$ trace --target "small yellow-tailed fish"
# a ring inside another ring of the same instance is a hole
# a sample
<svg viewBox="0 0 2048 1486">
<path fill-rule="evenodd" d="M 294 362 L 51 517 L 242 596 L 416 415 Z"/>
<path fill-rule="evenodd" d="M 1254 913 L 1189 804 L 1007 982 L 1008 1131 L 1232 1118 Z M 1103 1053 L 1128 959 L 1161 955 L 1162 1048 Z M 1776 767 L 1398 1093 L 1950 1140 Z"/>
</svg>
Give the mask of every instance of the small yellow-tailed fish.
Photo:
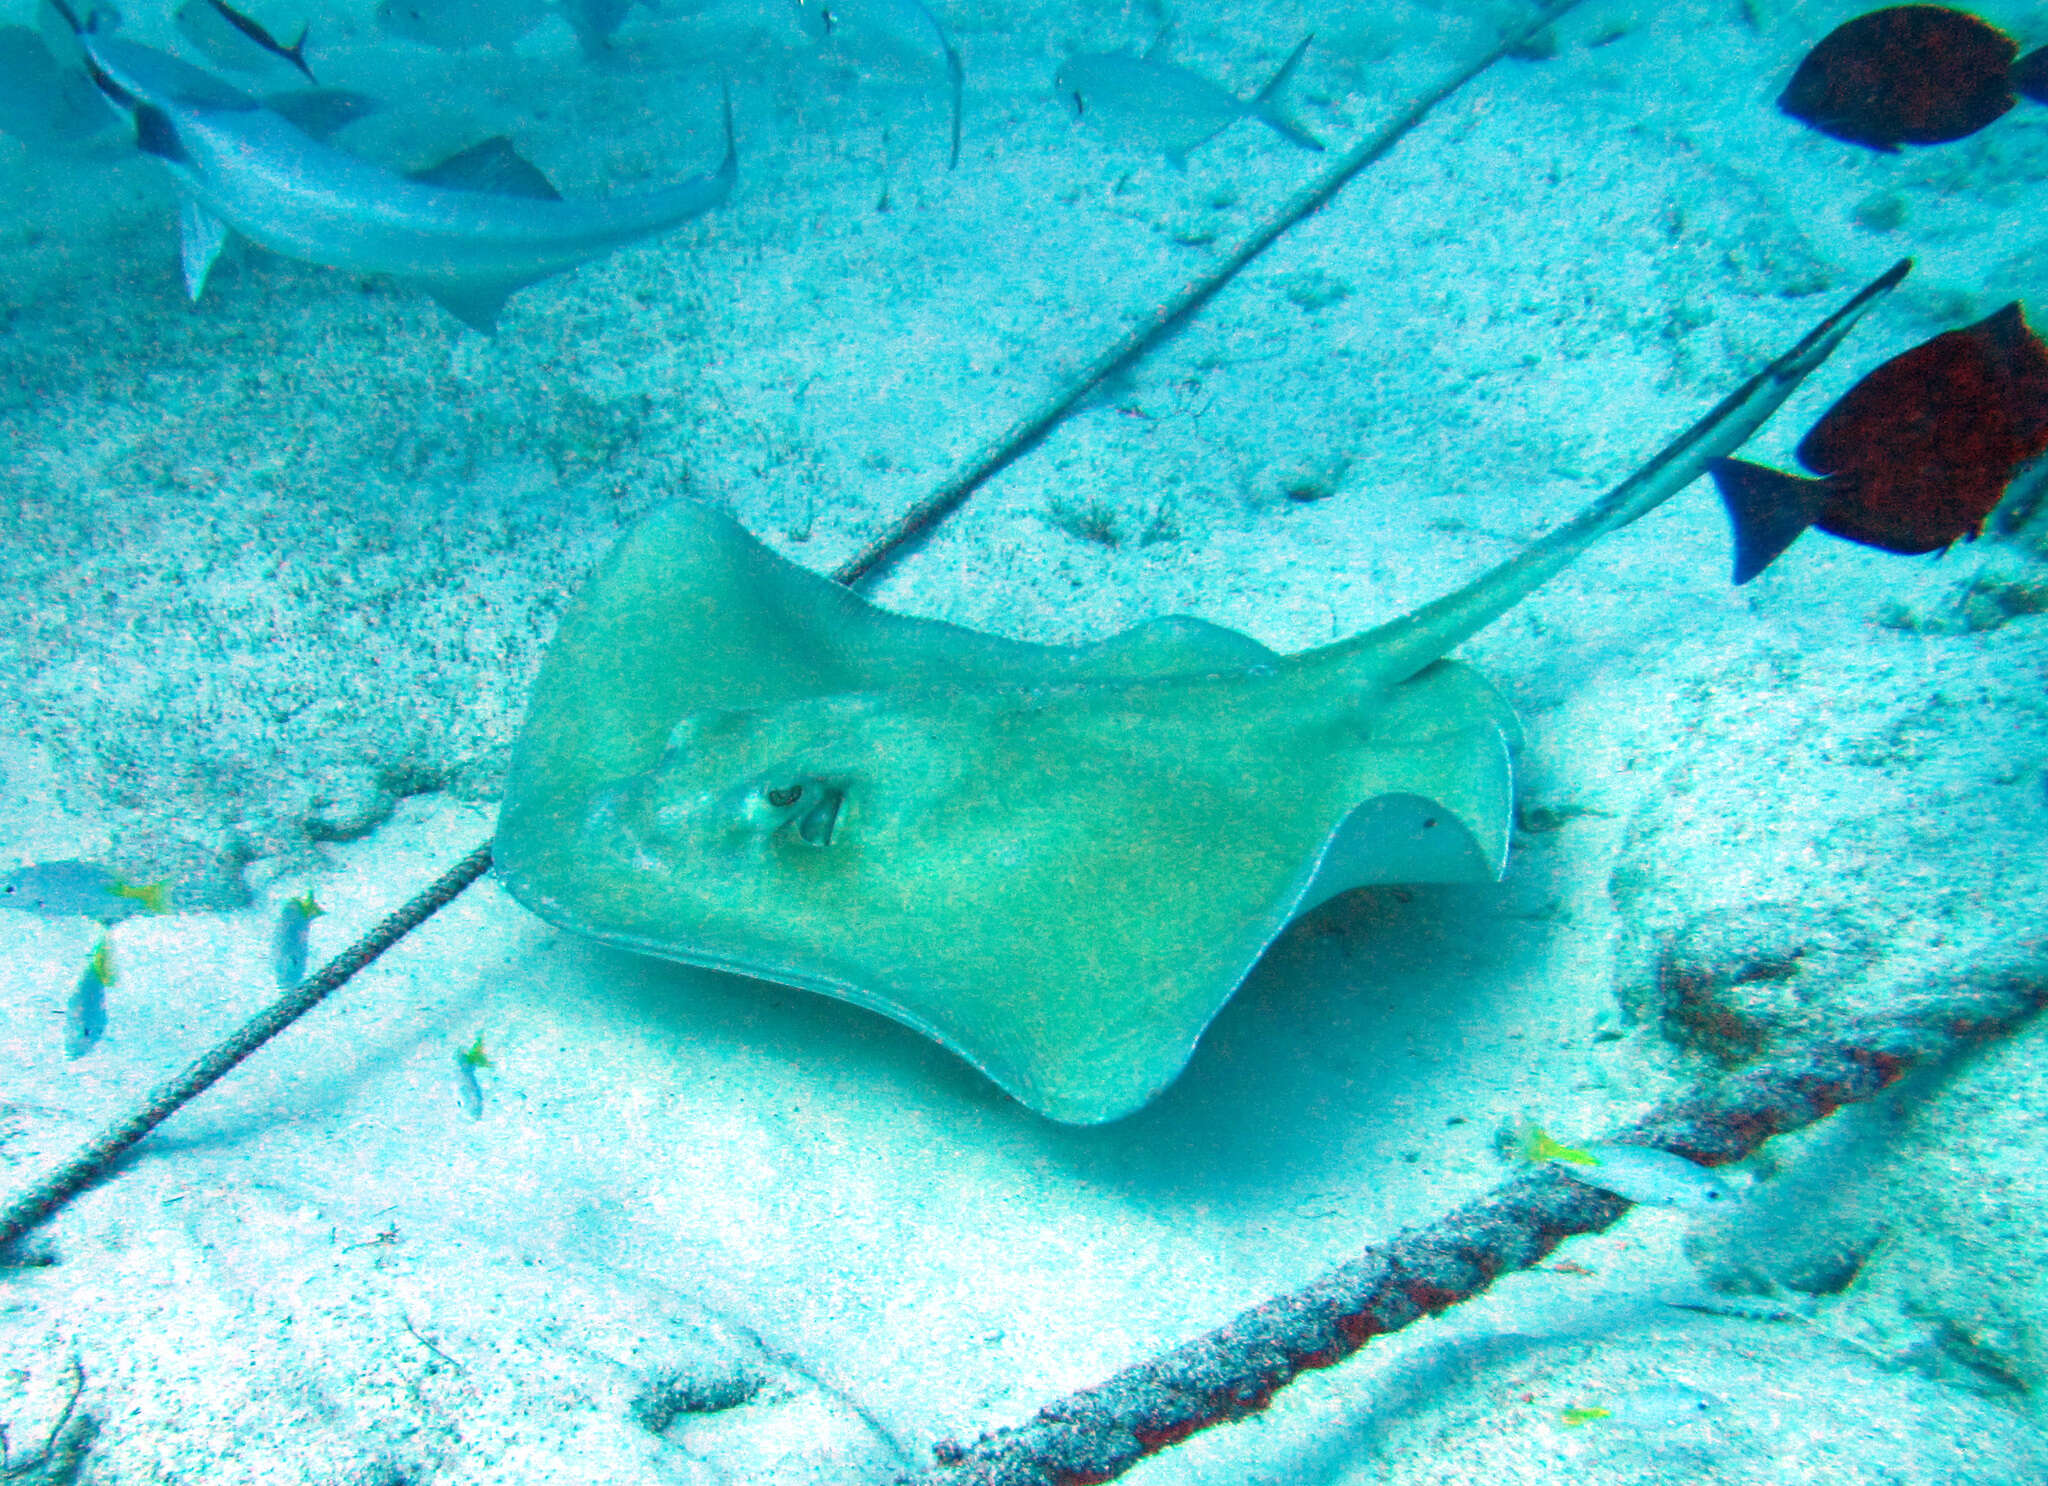
<svg viewBox="0 0 2048 1486">
<path fill-rule="evenodd" d="M 75 1059 L 88 1053 L 104 1036 L 107 1024 L 105 992 L 114 983 L 115 977 L 110 945 L 103 936 L 95 946 L 67 1004 L 64 1045 L 67 1058 Z"/>
<path fill-rule="evenodd" d="M 1733 1199 L 1733 1191 L 1707 1168 L 1678 1155 L 1654 1147 L 1601 1143 L 1573 1146 L 1558 1142 L 1534 1123 L 1524 1123 L 1513 1132 L 1512 1151 L 1517 1158 L 1530 1164 L 1549 1164 L 1562 1169 L 1578 1181 L 1641 1205 L 1701 1209 L 1725 1204 Z"/>
<path fill-rule="evenodd" d="M 282 989 L 292 989 L 303 979 L 307 960 L 310 923 L 326 912 L 317 903 L 310 888 L 298 896 L 287 898 L 280 907 L 273 935 L 272 960 L 276 985 Z"/>
<path fill-rule="evenodd" d="M 458 1102 L 465 1114 L 473 1120 L 480 1118 L 483 1111 L 483 1091 L 476 1070 L 495 1066 L 484 1048 L 483 1034 L 480 1030 L 473 1044 L 468 1049 L 459 1049 L 455 1055 Z"/>
</svg>

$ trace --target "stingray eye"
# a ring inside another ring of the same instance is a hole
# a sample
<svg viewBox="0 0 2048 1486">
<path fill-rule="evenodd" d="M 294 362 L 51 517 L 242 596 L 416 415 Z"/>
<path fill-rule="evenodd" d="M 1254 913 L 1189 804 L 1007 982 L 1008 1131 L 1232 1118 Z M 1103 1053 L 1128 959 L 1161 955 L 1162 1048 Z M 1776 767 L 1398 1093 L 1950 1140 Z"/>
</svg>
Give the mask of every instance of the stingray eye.
<svg viewBox="0 0 2048 1486">
<path fill-rule="evenodd" d="M 843 796 L 839 790 L 823 789 L 819 800 L 797 823 L 798 836 L 809 845 L 822 847 L 830 844 Z"/>
<path fill-rule="evenodd" d="M 772 787 L 766 790 L 766 797 L 769 804 L 777 808 L 784 808 L 794 804 L 801 796 L 804 787 L 800 784 L 795 784 L 779 789 Z"/>
</svg>

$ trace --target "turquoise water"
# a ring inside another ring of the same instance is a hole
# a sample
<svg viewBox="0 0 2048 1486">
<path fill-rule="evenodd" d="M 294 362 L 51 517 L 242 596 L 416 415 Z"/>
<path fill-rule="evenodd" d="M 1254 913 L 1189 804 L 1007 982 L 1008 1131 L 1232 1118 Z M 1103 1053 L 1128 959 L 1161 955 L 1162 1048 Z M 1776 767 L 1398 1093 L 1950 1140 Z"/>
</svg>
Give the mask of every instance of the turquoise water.
<svg viewBox="0 0 2048 1486">
<path fill-rule="evenodd" d="M 1178 613 L 1292 654 L 1371 629 L 1468 582 L 1582 510 L 1900 257 L 1916 267 L 1742 451 L 1780 470 L 1834 402 L 1891 357 L 2043 294 L 2048 108 L 2026 100 L 1969 137 L 1887 154 L 1823 135 L 1774 107 L 1798 62 L 1856 6 L 1584 2 L 1508 57 L 1477 67 L 1533 11 L 1514 5 L 1251 7 L 739 4 L 251 7 L 276 49 L 154 0 L 70 43 L 61 16 L 13 0 L 0 53 L 0 555 L 0 872 L 36 902 L 0 902 L 0 1190 L 18 1192 L 274 998 L 298 966 L 317 968 L 492 834 L 529 695 L 559 621 L 604 554 L 666 501 L 714 503 L 785 560 L 830 575 L 941 490 L 965 497 L 858 585 L 881 608 L 1042 645 L 1082 645 Z M 0 1416 L 10 1480 L 409 1483 L 890 1481 L 1514 1179 L 1505 1133 L 1532 1121 L 1565 1143 L 1597 1143 L 1656 1105 L 1971 986 L 2042 984 L 2048 576 L 2032 466 L 1977 540 L 1910 557 L 1810 532 L 1741 588 L 1712 483 L 1685 489 L 1460 646 L 1513 713 L 1505 872 L 1349 891 L 1280 932 L 1157 1096 L 1099 1126 L 1051 1121 L 909 1025 L 897 996 L 833 999 L 765 950 L 731 974 L 627 952 L 531 912 L 486 876 L 36 1228 L 0 1271 Z M 2045 1480 L 2041 1033 L 2024 1026 L 1720 1171 L 1730 1203 L 1653 1205 L 1131 1470 L 1150 1482 Z M 1383 134 L 1393 141 L 1166 334 L 1133 339 Z M 1044 905 L 1000 876 L 1035 776 L 991 786 L 984 867 L 1002 929 Z M 747 616 L 740 588 L 677 642 L 700 654 Z M 1203 851 L 1194 796 L 1150 825 L 1175 852 Z M 1090 991 L 1144 1032 L 1155 987 Z M 929 918 L 961 936 L 957 880 L 937 878 Z M 2018 7 L 1984 15 L 2030 49 L 2048 36 Z M 277 132 L 284 114 L 333 127 L 324 146 Z M 1264 120 L 1251 104 L 1312 32 Z"/>
</svg>

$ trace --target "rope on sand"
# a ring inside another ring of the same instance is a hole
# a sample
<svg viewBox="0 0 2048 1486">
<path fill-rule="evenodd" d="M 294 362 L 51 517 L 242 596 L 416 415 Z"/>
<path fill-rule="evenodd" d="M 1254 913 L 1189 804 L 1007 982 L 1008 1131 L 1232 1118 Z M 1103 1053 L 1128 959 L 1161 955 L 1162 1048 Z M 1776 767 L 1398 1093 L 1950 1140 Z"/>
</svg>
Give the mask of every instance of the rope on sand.
<svg viewBox="0 0 2048 1486">
<path fill-rule="evenodd" d="M 1107 376 L 1138 359 L 1297 221 L 1326 203 L 1355 173 L 1385 154 L 1442 102 L 1582 1 L 1552 0 L 1487 54 L 1452 71 L 1412 101 L 1407 108 L 1350 151 L 1215 268 L 1160 306 L 1043 404 L 1014 425 L 963 471 L 833 572 L 834 581 L 851 586 L 940 521 L 990 477 L 1029 448 Z M 1 1251 L 106 1172 L 124 1153 L 182 1106 L 303 1015 L 476 881 L 491 866 L 491 843 L 486 840 L 358 943 L 276 1002 L 179 1075 L 153 1090 L 140 1109 L 116 1121 L 54 1171 L 0 1208 Z"/>
<path fill-rule="evenodd" d="M 1516 1178 L 1422 1230 L 1408 1232 L 1343 1264 L 1301 1289 L 1255 1305 L 1214 1331 L 1040 1409 L 1029 1422 L 984 1436 L 971 1445 L 939 1443 L 935 1470 L 899 1478 L 899 1486 L 1085 1486 L 1113 1480 L 1145 1458 L 1207 1428 L 1258 1413 L 1301 1372 L 1334 1365 L 1379 1337 L 1483 1293 L 1501 1275 L 1535 1265 L 1567 1237 L 1606 1229 L 1631 1205 L 1548 1167 Z M 1939 1063 L 1977 1042 L 2010 1032 L 2048 1004 L 2048 977 L 2037 965 L 1982 977 L 1979 984 L 1923 1000 L 1894 1020 L 1857 1022 L 1844 1032 L 1663 1107 L 1614 1137 L 1623 1142 L 1657 1146 L 1712 1166 L 1741 1159 L 1772 1138 L 1813 1124 L 1842 1106 L 1870 1098 L 1913 1069 Z"/>
</svg>

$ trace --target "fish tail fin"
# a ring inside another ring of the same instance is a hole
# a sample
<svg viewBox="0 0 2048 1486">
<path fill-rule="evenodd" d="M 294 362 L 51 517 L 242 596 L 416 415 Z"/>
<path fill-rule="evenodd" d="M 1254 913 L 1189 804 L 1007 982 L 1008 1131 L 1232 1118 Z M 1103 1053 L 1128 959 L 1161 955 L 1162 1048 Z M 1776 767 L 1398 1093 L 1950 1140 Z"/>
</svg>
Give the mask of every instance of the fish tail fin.
<svg viewBox="0 0 2048 1486">
<path fill-rule="evenodd" d="M 1732 458 L 1718 458 L 1707 467 L 1730 518 L 1735 547 L 1732 581 L 1739 586 L 1760 574 L 1817 518 L 1830 493 L 1826 481 L 1798 476 Z"/>
<path fill-rule="evenodd" d="M 1557 1141 L 1534 1122 L 1525 1122 L 1512 1130 L 1510 1148 L 1512 1153 L 1519 1161 L 1538 1166 L 1556 1159 L 1588 1167 L 1597 1163 L 1589 1153 Z"/>
<path fill-rule="evenodd" d="M 1255 116 L 1296 145 L 1317 152 L 1323 152 L 1325 147 L 1284 112 L 1280 97 L 1314 38 L 1312 34 L 1303 39 L 1251 101 L 1248 108 Z"/>
<path fill-rule="evenodd" d="M 318 81 L 304 57 L 304 51 L 310 32 L 310 26 L 302 24 L 299 35 L 292 45 L 284 49 L 283 55 L 311 82 L 318 86 Z"/>
<path fill-rule="evenodd" d="M 2019 58 L 2009 70 L 2008 80 L 2014 91 L 2036 102 L 2048 104 L 2048 47 L 2041 47 Z"/>
</svg>

